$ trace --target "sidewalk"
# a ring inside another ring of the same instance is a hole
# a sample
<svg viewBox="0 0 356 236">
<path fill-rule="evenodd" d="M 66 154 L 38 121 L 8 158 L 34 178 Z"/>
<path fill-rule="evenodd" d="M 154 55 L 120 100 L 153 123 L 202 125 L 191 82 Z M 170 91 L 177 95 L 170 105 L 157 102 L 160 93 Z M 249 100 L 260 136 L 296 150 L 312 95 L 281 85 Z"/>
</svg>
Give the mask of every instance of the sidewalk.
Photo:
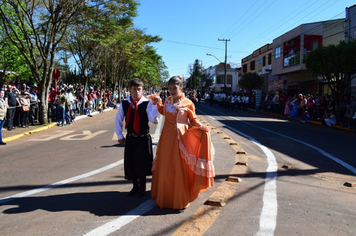
<svg viewBox="0 0 356 236">
<path fill-rule="evenodd" d="M 261 111 L 258 111 L 250 109 L 252 111 L 258 112 L 266 114 L 273 116 L 281 117 L 282 118 L 291 120 L 289 118 L 283 115 Z M 350 129 L 346 127 L 344 127 L 340 125 L 332 125 L 331 128 L 335 128 L 337 129 L 349 131 L 354 132 L 356 131 L 355 129 Z M 307 123 L 306 121 L 306 123 L 322 126 L 322 122 L 320 121 L 309 120 Z M 293 120 L 296 121 L 300 122 L 301 120 L 298 116 L 297 118 Z M 292 119 L 291 121 L 293 121 Z"/>
<path fill-rule="evenodd" d="M 9 131 L 8 130 L 4 128 L 2 131 L 2 138 L 4 143 L 10 142 L 17 139 L 31 134 L 34 133 L 40 132 L 44 130 L 49 129 L 55 126 L 56 126 L 56 122 L 52 122 L 45 125 L 33 125 L 35 126 L 30 125 L 25 128 L 20 127 L 16 127 L 16 128 Z M 85 115 L 78 115 L 80 116 L 76 116 L 75 121 L 88 117 Z M 91 113 L 93 114 L 91 115 L 96 115 L 100 112 L 96 111 Z M 103 111 L 108 111 L 114 109 L 112 108 L 108 108 Z"/>
</svg>

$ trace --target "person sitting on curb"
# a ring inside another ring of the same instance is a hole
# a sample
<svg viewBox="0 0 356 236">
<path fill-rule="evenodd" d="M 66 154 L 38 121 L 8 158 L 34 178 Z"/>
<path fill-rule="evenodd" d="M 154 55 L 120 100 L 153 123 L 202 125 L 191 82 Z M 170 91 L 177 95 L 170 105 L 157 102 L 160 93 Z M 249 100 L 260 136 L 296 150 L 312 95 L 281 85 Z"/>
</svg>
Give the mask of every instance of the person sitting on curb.
<svg viewBox="0 0 356 236">
<path fill-rule="evenodd" d="M 330 110 L 329 112 L 330 114 L 325 118 L 324 119 L 322 122 L 322 123 L 325 127 L 326 125 L 330 127 L 333 125 L 335 125 L 337 122 L 336 116 L 335 115 L 333 111 L 334 110 Z"/>
<path fill-rule="evenodd" d="M 303 108 L 302 112 L 300 117 L 301 117 L 302 120 L 301 121 L 302 123 L 306 123 L 310 120 L 310 116 L 307 109 L 305 108 Z"/>
<path fill-rule="evenodd" d="M 352 123 L 352 119 L 353 115 L 351 112 L 351 107 L 350 105 L 346 105 L 346 111 L 343 118 L 341 126 L 344 127 L 346 127 L 351 128 L 352 124 L 350 123 Z"/>
</svg>

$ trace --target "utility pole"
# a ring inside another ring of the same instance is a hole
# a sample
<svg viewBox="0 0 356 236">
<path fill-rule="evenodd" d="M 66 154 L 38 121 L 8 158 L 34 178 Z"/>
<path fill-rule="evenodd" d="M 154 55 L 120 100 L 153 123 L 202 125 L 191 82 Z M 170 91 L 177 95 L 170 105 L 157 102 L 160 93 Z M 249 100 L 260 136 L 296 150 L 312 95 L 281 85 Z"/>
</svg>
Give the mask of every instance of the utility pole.
<svg viewBox="0 0 356 236">
<path fill-rule="evenodd" d="M 229 39 L 218 39 L 218 41 L 225 41 L 225 60 L 224 71 L 225 69 L 224 76 L 224 90 L 226 94 L 227 92 L 227 42 L 231 40 Z"/>
</svg>

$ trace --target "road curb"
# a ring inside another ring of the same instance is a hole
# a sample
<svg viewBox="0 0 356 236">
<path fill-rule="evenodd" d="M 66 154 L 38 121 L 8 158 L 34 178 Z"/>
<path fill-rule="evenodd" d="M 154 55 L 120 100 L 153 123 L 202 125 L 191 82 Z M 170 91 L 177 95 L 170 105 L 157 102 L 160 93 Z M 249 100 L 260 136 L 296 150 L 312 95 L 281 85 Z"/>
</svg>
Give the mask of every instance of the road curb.
<svg viewBox="0 0 356 236">
<path fill-rule="evenodd" d="M 342 125 L 332 125 L 331 128 L 336 128 L 336 129 L 348 131 L 355 132 L 356 130 L 341 126 Z M 253 111 L 258 112 L 266 114 L 277 117 L 279 117 L 287 119 L 285 116 L 278 114 L 267 112 L 259 111 L 251 109 L 249 110 Z M 309 120 L 309 121 L 305 123 L 308 123 L 316 125 L 322 126 L 322 122 L 320 121 Z M 301 121 L 302 120 L 298 117 L 293 121 Z M 294 120 L 290 120 L 292 121 Z"/>
<path fill-rule="evenodd" d="M 43 127 L 38 128 L 33 130 L 27 131 L 23 133 L 19 134 L 9 137 L 3 139 L 4 142 L 9 142 L 25 136 L 30 135 L 30 134 L 39 132 L 53 127 L 54 126 L 56 126 L 56 123 L 51 123 Z"/>
<path fill-rule="evenodd" d="M 9 137 L 3 138 L 3 142 L 10 142 L 23 137 L 26 136 L 27 136 L 33 133 L 37 133 L 47 129 L 49 129 L 55 126 L 56 126 L 56 122 L 52 122 L 42 127 L 32 130 L 24 132 L 23 133 L 14 135 Z M 85 115 L 80 115 L 78 116 L 77 116 L 76 120 L 80 120 L 80 119 L 88 117 Z M 105 111 L 109 111 L 114 110 L 113 108 L 106 108 Z M 96 111 L 91 114 L 94 115 L 101 114 L 97 111 Z"/>
</svg>

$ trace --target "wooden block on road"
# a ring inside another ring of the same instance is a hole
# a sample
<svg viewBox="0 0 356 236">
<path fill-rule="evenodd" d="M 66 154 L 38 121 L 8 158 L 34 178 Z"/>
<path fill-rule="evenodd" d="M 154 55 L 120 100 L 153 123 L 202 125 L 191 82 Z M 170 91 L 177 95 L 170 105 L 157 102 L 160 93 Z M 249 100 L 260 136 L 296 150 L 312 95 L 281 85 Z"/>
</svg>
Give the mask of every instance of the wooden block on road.
<svg viewBox="0 0 356 236">
<path fill-rule="evenodd" d="M 349 182 L 345 182 L 344 185 L 344 186 L 351 187 L 356 187 L 356 182 L 354 183 Z"/>
<path fill-rule="evenodd" d="M 228 176 L 230 177 L 226 178 L 226 181 L 234 182 L 238 182 L 238 183 L 242 182 L 242 179 L 238 177 Z"/>
<path fill-rule="evenodd" d="M 224 203 L 222 199 L 214 198 L 210 198 L 203 204 L 206 205 L 215 206 L 222 207 L 226 205 L 225 201 Z"/>
</svg>

